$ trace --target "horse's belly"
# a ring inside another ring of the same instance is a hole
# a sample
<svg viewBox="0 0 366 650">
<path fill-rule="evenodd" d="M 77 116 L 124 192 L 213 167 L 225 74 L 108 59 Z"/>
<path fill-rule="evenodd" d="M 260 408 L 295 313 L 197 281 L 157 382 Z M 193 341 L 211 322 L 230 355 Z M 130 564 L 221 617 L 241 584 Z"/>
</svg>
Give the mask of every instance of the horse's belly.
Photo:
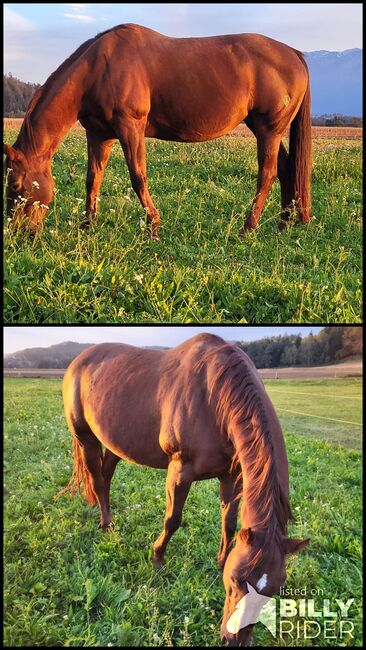
<svg viewBox="0 0 366 650">
<path fill-rule="evenodd" d="M 112 419 L 104 412 L 103 417 L 98 417 L 98 413 L 91 414 L 86 412 L 88 423 L 93 432 L 104 446 L 121 458 L 130 462 L 145 466 L 164 469 L 168 467 L 169 458 L 160 447 L 159 440 L 159 432 L 155 427 L 153 422 L 141 423 L 137 414 L 134 422 L 134 417 L 130 418 L 125 412 L 122 417 L 116 417 L 115 413 Z"/>
<path fill-rule="evenodd" d="M 124 460 L 143 466 L 160 469 L 164 469 L 168 468 L 169 458 L 160 448 L 153 445 L 146 445 L 146 436 L 143 437 L 144 443 L 140 445 L 123 444 L 123 435 L 121 435 L 119 441 L 114 444 L 110 442 L 110 438 L 106 436 L 106 446 L 118 456 Z"/>
<path fill-rule="evenodd" d="M 226 134 L 238 125 L 247 115 L 247 105 L 242 103 L 227 102 L 222 106 L 213 105 L 207 106 L 202 106 L 200 101 L 197 106 L 192 105 L 186 106 L 178 105 L 176 111 L 168 110 L 163 106 L 153 106 L 150 112 L 145 132 L 146 136 L 160 139 L 185 142 L 197 142 L 210 140 Z"/>
</svg>

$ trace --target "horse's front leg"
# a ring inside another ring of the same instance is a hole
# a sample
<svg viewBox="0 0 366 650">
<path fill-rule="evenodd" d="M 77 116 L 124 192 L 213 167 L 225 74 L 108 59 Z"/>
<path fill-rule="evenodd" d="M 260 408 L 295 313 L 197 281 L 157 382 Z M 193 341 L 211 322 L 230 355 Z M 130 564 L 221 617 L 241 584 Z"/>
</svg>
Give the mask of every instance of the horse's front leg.
<svg viewBox="0 0 366 650">
<path fill-rule="evenodd" d="M 91 222 L 95 220 L 97 215 L 99 195 L 99 190 L 115 139 L 110 139 L 104 140 L 89 130 L 87 130 L 88 159 L 88 163 L 86 181 L 86 209 L 85 216 L 80 225 L 81 228 L 87 228 Z"/>
<path fill-rule="evenodd" d="M 182 518 L 182 511 L 193 480 L 193 472 L 191 464 L 184 464 L 178 460 L 171 460 L 168 467 L 166 482 L 166 511 L 163 531 L 153 546 L 154 553 L 153 558 L 153 563 L 158 567 L 164 565 L 164 554 L 169 540 L 175 531 L 179 528 Z"/>
<path fill-rule="evenodd" d="M 223 569 L 228 555 L 231 549 L 236 530 L 238 510 L 240 497 L 242 490 L 242 480 L 239 472 L 235 472 L 220 477 L 220 495 L 222 522 L 222 529 L 219 553 L 217 557 L 219 566 Z"/>
<path fill-rule="evenodd" d="M 138 197 L 145 211 L 146 215 L 148 234 L 153 240 L 159 241 L 158 230 L 158 225 L 160 220 L 160 216 L 158 211 L 154 205 L 148 190 L 146 162 L 145 134 L 146 118 L 137 119 L 124 117 L 115 128 L 120 140 L 127 164 L 133 189 Z"/>
</svg>

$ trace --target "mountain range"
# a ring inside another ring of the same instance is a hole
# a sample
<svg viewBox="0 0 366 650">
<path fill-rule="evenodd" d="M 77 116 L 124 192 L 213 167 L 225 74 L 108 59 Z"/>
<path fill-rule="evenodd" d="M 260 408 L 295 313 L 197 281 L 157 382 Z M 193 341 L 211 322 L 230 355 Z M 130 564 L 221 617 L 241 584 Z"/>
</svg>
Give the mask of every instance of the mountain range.
<svg viewBox="0 0 366 650">
<path fill-rule="evenodd" d="M 304 53 L 309 68 L 311 85 L 312 101 L 312 116 L 327 114 L 338 113 L 345 115 L 362 116 L 362 49 L 354 48 L 339 52 L 323 50 Z"/>
<path fill-rule="evenodd" d="M 95 344 L 91 343 L 84 344 L 69 341 L 47 347 L 39 347 L 27 349 L 4 355 L 4 368 L 21 368 L 26 369 L 39 368 L 37 369 L 45 368 L 62 369 L 67 368 L 71 361 L 85 349 Z M 150 349 L 169 349 L 162 346 L 144 346 Z"/>
</svg>

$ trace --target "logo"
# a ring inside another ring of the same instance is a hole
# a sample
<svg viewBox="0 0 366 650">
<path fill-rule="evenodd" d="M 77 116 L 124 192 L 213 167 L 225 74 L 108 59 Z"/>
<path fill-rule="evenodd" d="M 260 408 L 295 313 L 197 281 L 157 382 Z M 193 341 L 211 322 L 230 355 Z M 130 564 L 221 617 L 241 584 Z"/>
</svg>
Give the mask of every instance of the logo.
<svg viewBox="0 0 366 650">
<path fill-rule="evenodd" d="M 353 637 L 354 623 L 349 617 L 349 613 L 355 598 L 350 598 L 346 600 L 323 598 L 323 589 L 311 589 L 309 594 L 306 587 L 302 589 L 288 589 L 281 587 L 280 596 L 292 596 L 287 598 L 282 597 L 279 601 L 270 597 L 261 610 L 258 620 L 268 629 L 273 637 L 289 642 L 301 639 L 314 639 L 319 638 L 345 640 Z"/>
</svg>

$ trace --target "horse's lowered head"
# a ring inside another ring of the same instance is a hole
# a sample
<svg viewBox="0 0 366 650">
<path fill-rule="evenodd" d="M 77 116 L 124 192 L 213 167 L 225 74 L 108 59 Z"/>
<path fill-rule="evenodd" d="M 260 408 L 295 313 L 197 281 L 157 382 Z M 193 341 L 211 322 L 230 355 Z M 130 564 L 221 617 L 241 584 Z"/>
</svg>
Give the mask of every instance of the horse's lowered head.
<svg viewBox="0 0 366 650">
<path fill-rule="evenodd" d="M 270 544 L 266 544 L 266 532 L 249 529 L 240 529 L 237 537 L 236 544 L 229 554 L 224 567 L 223 579 L 226 592 L 223 619 L 221 629 L 221 639 L 224 644 L 230 646 L 246 646 L 250 645 L 254 625 L 257 621 L 262 608 L 270 597 L 275 595 L 285 583 L 286 577 L 285 559 L 287 554 L 295 553 L 308 543 L 309 539 L 301 540 L 291 539 L 284 537 L 278 539 L 274 538 Z"/>
<path fill-rule="evenodd" d="M 6 157 L 5 163 L 7 210 L 8 217 L 14 218 L 16 225 L 35 232 L 42 228 L 46 212 L 54 194 L 54 181 L 52 176 L 49 158 L 34 158 L 31 163 L 23 152 L 5 143 L 3 147 Z"/>
</svg>

